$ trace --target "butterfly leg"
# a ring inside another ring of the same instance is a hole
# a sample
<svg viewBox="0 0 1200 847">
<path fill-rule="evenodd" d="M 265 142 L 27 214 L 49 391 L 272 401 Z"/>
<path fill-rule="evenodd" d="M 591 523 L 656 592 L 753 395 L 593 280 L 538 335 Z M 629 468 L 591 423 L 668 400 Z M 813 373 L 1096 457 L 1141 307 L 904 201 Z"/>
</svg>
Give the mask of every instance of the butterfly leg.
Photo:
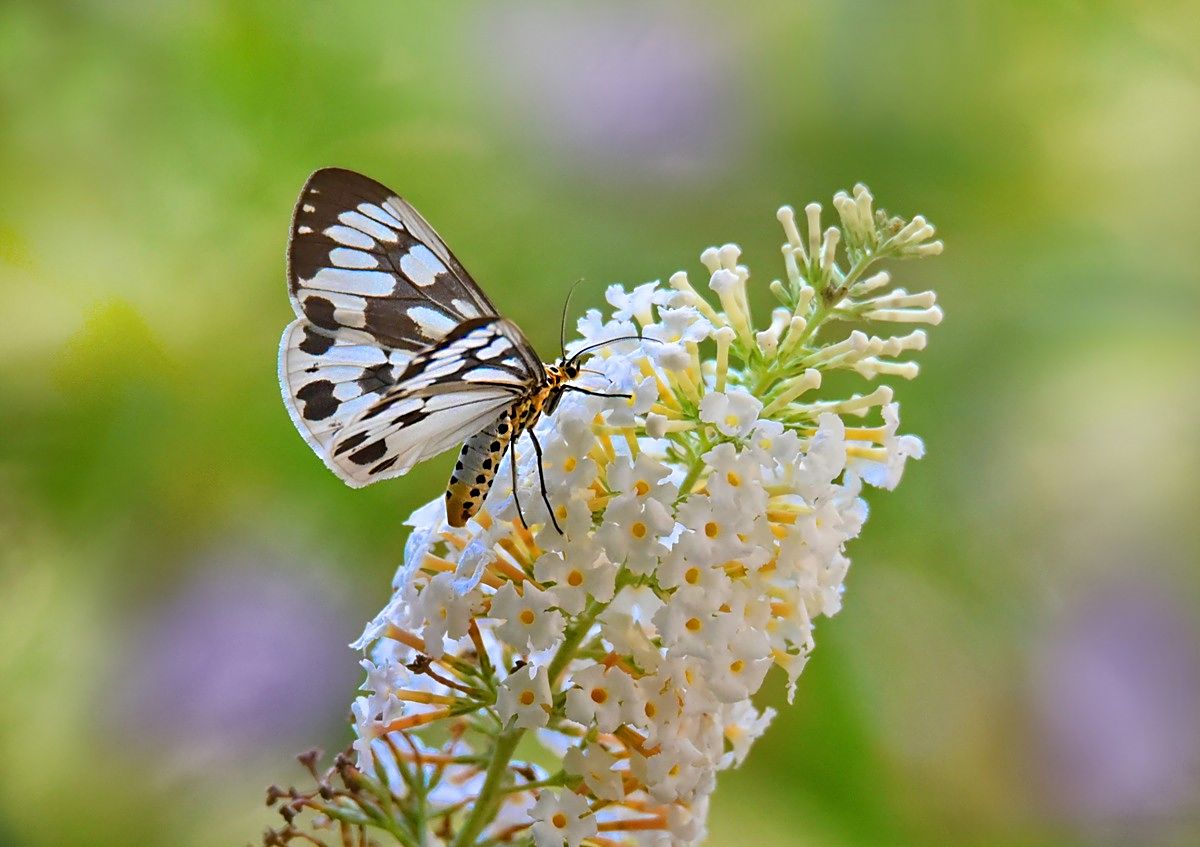
<svg viewBox="0 0 1200 847">
<path fill-rule="evenodd" d="M 510 445 L 509 452 L 512 480 L 512 489 L 518 515 L 523 525 L 528 529 L 528 523 L 524 517 L 520 502 L 518 490 L 517 462 L 516 451 L 516 439 Z"/>
<path fill-rule="evenodd" d="M 542 498 L 555 529 L 562 535 L 563 531 L 559 525 L 548 497 L 548 493 L 544 475 L 542 449 L 540 443 L 531 428 L 528 432 L 534 447 L 537 458 L 537 464 L 541 490 Z"/>
</svg>

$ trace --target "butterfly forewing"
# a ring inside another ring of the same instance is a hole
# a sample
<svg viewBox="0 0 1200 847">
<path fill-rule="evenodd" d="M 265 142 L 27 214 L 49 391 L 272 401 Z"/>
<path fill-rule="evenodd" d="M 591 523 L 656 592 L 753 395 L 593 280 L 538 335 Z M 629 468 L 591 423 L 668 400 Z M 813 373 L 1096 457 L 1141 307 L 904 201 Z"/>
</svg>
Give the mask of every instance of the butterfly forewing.
<svg viewBox="0 0 1200 847">
<path fill-rule="evenodd" d="M 496 310 L 434 230 L 409 204 L 378 182 L 342 169 L 323 169 L 313 174 L 303 188 L 294 214 L 288 258 L 290 290 L 297 313 L 328 334 L 353 328 L 371 335 L 382 347 L 414 351 L 440 340 L 465 319 L 496 315 Z"/>
</svg>

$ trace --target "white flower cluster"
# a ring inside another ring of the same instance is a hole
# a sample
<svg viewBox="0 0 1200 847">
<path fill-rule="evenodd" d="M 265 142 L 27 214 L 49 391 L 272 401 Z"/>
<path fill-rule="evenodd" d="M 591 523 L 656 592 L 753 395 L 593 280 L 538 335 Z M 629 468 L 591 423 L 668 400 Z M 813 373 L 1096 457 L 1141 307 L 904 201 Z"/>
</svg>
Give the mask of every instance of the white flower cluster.
<svg viewBox="0 0 1200 847">
<path fill-rule="evenodd" d="M 417 511 L 392 599 L 356 645 L 367 649 L 365 693 L 354 703 L 359 768 L 421 802 L 422 843 L 468 844 L 531 839 L 540 847 L 584 842 L 680 845 L 700 841 L 718 770 L 740 764 L 774 715 L 751 702 L 773 664 L 783 669 L 791 692 L 814 644 L 814 619 L 838 612 L 849 562 L 844 549 L 866 520 L 863 483 L 891 489 L 899 482 L 906 460 L 923 454 L 920 439 L 898 433 L 899 411 L 888 386 L 841 398 L 820 397 L 823 372 L 847 368 L 866 378 L 916 375 L 917 365 L 894 358 L 925 346 L 923 331 L 882 338 L 855 329 L 833 339 L 831 329 L 849 322 L 939 323 L 933 294 L 891 289 L 887 272 L 865 273 L 877 259 L 937 253 L 932 227 L 919 218 L 907 223 L 873 211 L 870 194 L 861 186 L 834 199 L 843 225 L 821 231 L 819 206 L 807 207 L 808 238 L 802 238 L 790 209 L 781 210 L 787 278 L 769 286 L 780 302 L 765 329 L 754 329 L 747 289 L 749 274 L 733 244 L 707 250 L 702 256 L 717 309 L 680 272 L 668 284 L 609 288 L 610 316 L 592 310 L 581 320 L 579 346 L 636 335 L 603 347 L 588 363 L 587 388 L 631 394 L 630 400 L 569 393 L 536 431 L 546 450 L 539 475 L 534 453 L 520 446 L 517 491 L 502 478 L 475 519 L 459 530 L 445 524 L 441 496 Z M 542 506 L 542 477 L 561 535 Z M 874 425 L 846 421 L 875 415 Z M 517 496 L 529 528 L 518 517 Z"/>
</svg>

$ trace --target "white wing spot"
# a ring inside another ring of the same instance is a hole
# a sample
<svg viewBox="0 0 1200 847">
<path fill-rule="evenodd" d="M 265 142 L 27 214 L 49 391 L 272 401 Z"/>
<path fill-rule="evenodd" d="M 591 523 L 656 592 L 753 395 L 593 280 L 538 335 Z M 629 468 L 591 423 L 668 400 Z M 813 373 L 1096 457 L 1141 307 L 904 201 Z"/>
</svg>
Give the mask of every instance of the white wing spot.
<svg viewBox="0 0 1200 847">
<path fill-rule="evenodd" d="M 370 203 L 361 203 L 357 208 L 362 213 L 396 230 L 403 231 L 405 228 L 403 222 L 398 219 L 385 209 L 377 205 Z"/>
<path fill-rule="evenodd" d="M 360 309 L 335 308 L 333 316 L 334 321 L 343 326 L 353 328 L 363 328 L 366 324 L 365 312 Z"/>
<path fill-rule="evenodd" d="M 503 370 L 492 368 L 474 368 L 466 373 L 462 378 L 465 382 L 480 382 L 514 384 L 520 384 L 524 382 L 508 372 Z"/>
<path fill-rule="evenodd" d="M 424 368 L 416 379 L 421 379 L 433 382 L 440 380 L 459 373 L 463 367 L 463 363 L 461 359 L 453 359 L 449 360 L 442 360 L 432 361 Z"/>
<path fill-rule="evenodd" d="M 297 227 L 297 234 L 311 234 L 314 230 L 309 226 L 305 225 L 301 225 Z"/>
<path fill-rule="evenodd" d="M 334 387 L 332 392 L 335 399 L 344 402 L 354 399 L 362 394 L 362 390 L 355 380 L 357 378 L 352 376 L 349 380 L 337 382 Z M 332 379 L 334 374 L 323 374 L 323 376 Z M 361 376 L 362 372 L 361 370 L 356 373 Z"/>
<path fill-rule="evenodd" d="M 398 240 L 395 231 L 379 222 L 356 211 L 347 211 L 339 214 L 338 219 L 341 223 L 354 228 L 363 232 L 379 241 L 394 242 Z"/>
<path fill-rule="evenodd" d="M 325 267 L 320 269 L 312 279 L 301 281 L 304 287 L 355 295 L 383 297 L 391 294 L 395 285 L 395 279 L 392 275 L 382 271 L 352 270 Z"/>
<path fill-rule="evenodd" d="M 302 210 L 307 213 L 311 213 L 315 211 L 315 206 L 309 204 L 305 204 L 302 206 Z"/>
<path fill-rule="evenodd" d="M 485 347 L 479 350 L 476 355 L 480 358 L 485 359 L 490 359 L 500 355 L 513 347 L 511 343 L 507 338 L 499 337 Z"/>
<path fill-rule="evenodd" d="M 421 244 L 416 244 L 400 260 L 400 268 L 417 286 L 426 287 L 434 284 L 438 274 L 447 273 L 447 269 L 428 248 Z"/>
<path fill-rule="evenodd" d="M 422 399 L 414 398 L 409 398 L 395 404 L 389 408 L 388 412 L 395 415 L 404 415 L 412 412 L 419 411 L 424 407 L 425 403 Z"/>
<path fill-rule="evenodd" d="M 324 230 L 323 234 L 342 245 L 362 249 L 369 249 L 376 246 L 376 242 L 372 237 L 357 229 L 348 226 L 334 225 Z"/>
<path fill-rule="evenodd" d="M 472 302 L 457 298 L 453 298 L 451 302 L 457 312 L 466 317 L 480 317 L 482 314 L 477 306 Z"/>
<path fill-rule="evenodd" d="M 350 248 L 338 247 L 331 250 L 329 256 L 331 262 L 338 267 L 354 269 L 373 269 L 379 266 L 378 257 L 371 253 Z"/>
<path fill-rule="evenodd" d="M 435 309 L 425 306 L 415 306 L 407 310 L 408 317 L 418 324 L 422 331 L 427 337 L 435 339 L 442 338 L 454 328 L 458 322 L 454 319 Z"/>
</svg>

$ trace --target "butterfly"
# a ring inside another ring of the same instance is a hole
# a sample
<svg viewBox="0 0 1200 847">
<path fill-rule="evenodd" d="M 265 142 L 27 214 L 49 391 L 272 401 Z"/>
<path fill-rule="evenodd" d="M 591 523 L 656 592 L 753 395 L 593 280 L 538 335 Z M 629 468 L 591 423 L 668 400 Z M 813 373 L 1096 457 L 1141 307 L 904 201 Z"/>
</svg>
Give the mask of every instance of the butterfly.
<svg viewBox="0 0 1200 847">
<path fill-rule="evenodd" d="M 571 383 L 582 372 L 581 357 L 600 345 L 593 345 L 545 365 L 519 327 L 502 315 L 424 218 L 396 193 L 366 176 L 345 169 L 327 168 L 314 172 L 302 188 L 293 216 L 287 255 L 289 294 L 296 318 L 283 332 L 279 354 L 279 373 L 284 403 L 298 432 L 332 472 L 353 488 L 405 474 L 418 463 L 463 442 L 445 494 L 447 523 L 460 528 L 479 510 L 508 452 L 516 491 L 516 453 L 509 448 L 524 432 L 529 434 L 536 453 L 543 500 L 555 528 L 561 530 L 546 492 L 541 447 L 532 429 L 542 414 L 552 415 L 566 390 L 607 397 L 629 397 L 594 391 Z"/>
</svg>

